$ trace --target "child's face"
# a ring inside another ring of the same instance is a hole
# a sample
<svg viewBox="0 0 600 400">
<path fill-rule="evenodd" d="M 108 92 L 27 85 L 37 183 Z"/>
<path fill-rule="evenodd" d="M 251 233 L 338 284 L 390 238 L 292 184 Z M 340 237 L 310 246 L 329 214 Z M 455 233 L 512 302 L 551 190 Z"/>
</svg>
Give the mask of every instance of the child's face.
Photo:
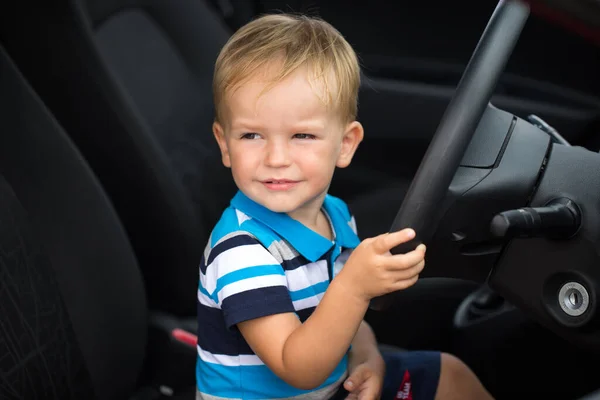
<svg viewBox="0 0 600 400">
<path fill-rule="evenodd" d="M 313 86 L 308 82 L 307 68 L 300 68 L 273 87 L 260 95 L 268 83 L 264 76 L 254 77 L 226 98 L 222 124 L 215 123 L 213 129 L 221 150 L 224 166 L 231 167 L 233 177 L 239 189 L 254 201 L 276 212 L 284 212 L 297 219 L 308 218 L 319 210 L 329 187 L 335 167 L 346 167 L 350 162 L 355 151 L 363 136 L 362 126 L 357 122 L 343 123 L 335 107 L 328 107 L 316 96 L 324 90 L 316 81 Z"/>
</svg>

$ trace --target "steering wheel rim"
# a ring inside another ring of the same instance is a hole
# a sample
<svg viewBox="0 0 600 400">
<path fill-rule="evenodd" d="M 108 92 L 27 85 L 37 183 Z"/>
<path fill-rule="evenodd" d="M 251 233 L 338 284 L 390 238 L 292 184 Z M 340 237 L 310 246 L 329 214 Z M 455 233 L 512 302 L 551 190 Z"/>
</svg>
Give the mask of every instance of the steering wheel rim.
<svg viewBox="0 0 600 400">
<path fill-rule="evenodd" d="M 529 15 L 529 6 L 517 0 L 501 0 L 494 11 L 470 59 L 415 175 L 390 229 L 391 232 L 407 228 L 415 229 L 416 235 L 414 239 L 391 250 L 394 255 L 413 251 L 419 244 L 428 242 L 433 235 L 441 217 L 438 206 L 443 200 L 454 176 L 496 87 L 498 81 L 518 40 Z M 389 307 L 393 300 L 393 293 L 373 299 L 370 308 L 380 310 Z"/>
</svg>

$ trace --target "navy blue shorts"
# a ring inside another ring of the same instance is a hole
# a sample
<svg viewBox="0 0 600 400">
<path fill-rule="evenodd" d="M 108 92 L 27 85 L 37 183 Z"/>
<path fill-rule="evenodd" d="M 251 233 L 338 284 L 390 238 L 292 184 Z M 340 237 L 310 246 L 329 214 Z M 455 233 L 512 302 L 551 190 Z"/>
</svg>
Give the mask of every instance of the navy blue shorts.
<svg viewBox="0 0 600 400">
<path fill-rule="evenodd" d="M 413 400 L 434 400 L 440 376 L 441 362 L 441 357 L 440 352 L 432 351 L 382 351 L 382 355 L 385 361 L 386 369 L 381 400 L 394 400 L 398 399 Z M 347 396 L 348 392 L 342 387 L 332 399 L 343 399 Z"/>
</svg>

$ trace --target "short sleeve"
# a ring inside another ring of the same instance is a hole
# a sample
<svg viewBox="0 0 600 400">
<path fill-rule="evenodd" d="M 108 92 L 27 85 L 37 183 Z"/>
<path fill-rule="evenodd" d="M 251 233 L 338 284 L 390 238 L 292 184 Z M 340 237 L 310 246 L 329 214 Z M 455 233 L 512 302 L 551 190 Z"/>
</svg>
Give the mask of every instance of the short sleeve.
<svg viewBox="0 0 600 400">
<path fill-rule="evenodd" d="M 231 327 L 240 322 L 279 313 L 295 312 L 287 285 L 287 280 L 282 266 L 272 254 L 252 235 L 245 233 L 241 233 L 227 238 L 216 244 L 211 250 L 206 261 L 205 272 L 201 271 L 200 282 L 205 294 L 222 310 L 227 327 Z"/>
</svg>

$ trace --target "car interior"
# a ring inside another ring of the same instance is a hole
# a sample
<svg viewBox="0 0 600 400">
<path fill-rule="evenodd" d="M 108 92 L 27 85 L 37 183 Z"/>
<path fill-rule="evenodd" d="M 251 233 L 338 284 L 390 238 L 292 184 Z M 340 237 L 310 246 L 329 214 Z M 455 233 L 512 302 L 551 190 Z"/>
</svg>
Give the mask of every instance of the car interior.
<svg viewBox="0 0 600 400">
<path fill-rule="evenodd" d="M 365 137 L 350 168 L 337 171 L 330 192 L 348 201 L 362 239 L 412 225 L 429 248 L 426 270 L 417 285 L 376 301 L 366 317 L 382 344 L 404 349 L 433 349 L 449 352 L 465 360 L 496 399 L 600 399 L 596 366 L 600 358 L 600 328 L 596 314 L 600 256 L 600 43 L 600 3 L 586 0 L 557 1 L 431 0 L 419 2 L 374 0 L 352 4 L 338 0 L 58 0 L 5 3 L 0 18 L 0 399 L 195 399 L 196 332 L 204 327 L 196 318 L 198 263 L 212 227 L 237 189 L 212 137 L 212 72 L 218 52 L 236 29 L 258 15 L 271 12 L 301 12 L 322 17 L 336 27 L 357 50 L 362 68 L 358 118 L 365 127 Z M 561 25 L 550 16 L 568 16 Z"/>
</svg>

